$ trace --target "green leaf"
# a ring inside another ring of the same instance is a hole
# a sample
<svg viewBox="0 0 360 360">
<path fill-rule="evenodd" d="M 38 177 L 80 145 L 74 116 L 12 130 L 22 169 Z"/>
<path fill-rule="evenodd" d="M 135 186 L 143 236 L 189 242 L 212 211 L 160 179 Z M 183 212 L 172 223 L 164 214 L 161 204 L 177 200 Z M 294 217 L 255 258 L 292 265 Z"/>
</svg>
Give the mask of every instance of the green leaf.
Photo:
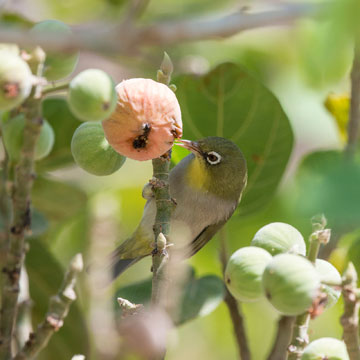
<svg viewBox="0 0 360 360">
<path fill-rule="evenodd" d="M 76 187 L 68 184 L 42 177 L 38 177 L 35 182 L 32 191 L 32 202 L 36 208 L 47 216 L 50 220 L 57 221 L 72 217 L 79 213 L 84 207 L 87 201 L 87 196 L 83 191 Z"/>
<path fill-rule="evenodd" d="M 74 132 L 80 124 L 79 120 L 72 114 L 68 106 L 66 99 L 62 97 L 50 97 L 45 99 L 42 105 L 43 116 L 49 123 L 52 127 L 55 133 L 55 141 L 54 146 L 50 154 L 41 161 L 37 162 L 37 171 L 43 171 L 52 170 L 69 165 L 74 163 L 73 157 L 71 151 L 71 140 Z"/>
<path fill-rule="evenodd" d="M 0 18 L 0 25 L 6 27 L 29 28 L 34 24 L 32 21 L 17 13 L 7 12 L 2 12 Z"/>
<path fill-rule="evenodd" d="M 351 65 L 353 54 L 353 46 L 351 37 L 339 30 L 338 24 L 332 20 L 323 22 L 308 20 L 304 20 L 300 23 L 299 30 L 300 30 L 296 40 L 298 44 L 297 51 L 299 52 L 300 68 L 305 77 L 308 84 L 315 88 L 319 88 L 338 83 L 348 72 Z"/>
<path fill-rule="evenodd" d="M 223 300 L 225 292 L 223 281 L 218 277 L 213 275 L 209 275 L 199 278 L 195 277 L 193 269 L 191 267 L 191 273 L 184 286 L 184 288 L 181 302 L 179 307 L 180 311 L 173 320 L 178 326 L 199 316 L 203 317 L 213 312 Z M 119 297 L 124 298 L 136 304 L 148 304 L 151 298 L 152 280 L 151 278 L 129 285 L 119 289 L 116 294 L 116 298 Z M 116 308 L 119 312 L 119 307 L 116 302 Z"/>
<path fill-rule="evenodd" d="M 297 178 L 298 192 L 296 202 L 297 208 L 301 215 L 308 217 L 318 213 L 324 213 L 328 220 L 328 223 L 331 228 L 342 229 L 347 232 L 352 229 L 358 227 L 360 216 L 360 192 L 355 190 L 358 188 L 360 181 L 360 167 L 359 163 L 347 161 L 341 152 L 335 151 L 320 151 L 311 154 L 304 159 L 299 169 Z"/>
<path fill-rule="evenodd" d="M 45 216 L 40 212 L 36 209 L 32 209 L 31 230 L 31 236 L 36 237 L 41 235 L 48 230 L 49 225 L 47 220 Z M 0 214 L 0 231 L 4 230 L 4 221 L 2 216 Z"/>
<path fill-rule="evenodd" d="M 186 285 L 180 309 L 181 309 L 178 318 L 174 320 L 177 325 L 180 325 L 199 316 L 202 317 L 207 315 L 216 309 L 219 304 L 223 301 L 225 293 L 224 283 L 220 278 L 214 275 L 208 275 L 197 279 L 195 278 L 190 280 Z"/>
<path fill-rule="evenodd" d="M 116 298 L 120 297 L 126 299 L 135 304 L 145 304 L 149 303 L 151 298 L 152 284 L 152 277 L 129 285 L 121 288 L 116 292 Z M 120 309 L 116 301 L 115 308 Z"/>
<path fill-rule="evenodd" d="M 182 147 L 178 146 L 174 146 L 172 149 L 171 158 L 171 165 L 170 163 L 171 168 L 172 168 L 185 157 L 189 154 L 189 151 Z"/>
<path fill-rule="evenodd" d="M 239 211 L 242 215 L 257 211 L 269 202 L 277 188 L 286 167 L 293 146 L 293 136 L 289 121 L 278 100 L 265 86 L 239 66 L 229 63 L 225 63 L 217 67 L 205 76 L 184 75 L 179 77 L 175 82 L 178 89 L 176 93 L 181 106 L 184 125 L 184 138 L 189 138 L 194 140 L 209 136 L 220 136 L 228 138 L 235 142 L 242 150 L 247 160 L 249 175 L 248 184 L 243 197 Z"/>
<path fill-rule="evenodd" d="M 33 301 L 32 312 L 33 325 L 35 329 L 38 323 L 43 321 L 48 308 L 49 298 L 56 294 L 62 282 L 64 275 L 64 271 L 52 255 L 45 247 L 42 242 L 36 239 L 30 239 L 30 250 L 27 254 L 26 259 L 26 267 L 29 279 L 30 289 L 30 296 Z M 89 341 L 86 324 L 77 302 L 71 305 L 70 311 L 64 322 L 64 326 L 57 332 L 52 337 L 48 345 L 38 356 L 36 360 L 46 360 L 50 359 L 55 360 L 71 359 L 74 354 L 80 353 L 85 355 L 89 354 Z"/>
</svg>

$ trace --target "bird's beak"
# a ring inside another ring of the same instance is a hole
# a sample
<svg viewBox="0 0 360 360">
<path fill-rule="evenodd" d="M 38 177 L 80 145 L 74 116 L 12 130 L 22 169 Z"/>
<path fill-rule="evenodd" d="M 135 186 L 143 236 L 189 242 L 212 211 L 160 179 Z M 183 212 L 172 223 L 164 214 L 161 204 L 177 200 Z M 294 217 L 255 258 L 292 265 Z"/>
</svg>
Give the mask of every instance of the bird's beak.
<svg viewBox="0 0 360 360">
<path fill-rule="evenodd" d="M 186 149 L 192 152 L 196 155 L 197 154 L 201 154 L 201 151 L 197 142 L 188 140 L 187 140 L 180 139 L 175 142 L 175 145 L 177 145 Z"/>
</svg>

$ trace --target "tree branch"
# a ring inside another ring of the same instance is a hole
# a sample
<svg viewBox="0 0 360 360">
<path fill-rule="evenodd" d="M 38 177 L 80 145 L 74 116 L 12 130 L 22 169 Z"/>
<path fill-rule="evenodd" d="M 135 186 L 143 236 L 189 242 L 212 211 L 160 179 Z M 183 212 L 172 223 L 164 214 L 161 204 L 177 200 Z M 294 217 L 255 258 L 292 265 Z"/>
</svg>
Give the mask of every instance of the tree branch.
<svg viewBox="0 0 360 360">
<path fill-rule="evenodd" d="M 164 271 L 161 271 L 161 267 L 163 266 L 163 262 L 166 257 L 166 237 L 170 231 L 170 220 L 172 209 L 172 204 L 169 191 L 169 180 L 168 182 L 170 163 L 170 155 L 165 157 L 161 157 L 153 160 L 153 176 L 155 180 L 153 183 L 153 189 L 155 197 L 157 210 L 154 227 L 155 241 L 155 248 L 153 252 L 153 262 L 152 269 L 153 273 L 152 288 L 152 304 L 155 305 L 162 302 L 163 288 L 164 284 L 166 281 L 165 277 L 166 275 Z"/>
<path fill-rule="evenodd" d="M 43 322 L 38 327 L 36 332 L 30 334 L 29 339 L 24 346 L 15 357 L 14 360 L 30 360 L 35 358 L 42 349 L 46 346 L 52 335 L 62 327 L 63 322 L 69 311 L 70 305 L 76 298 L 75 287 L 77 275 L 83 270 L 83 262 L 81 254 L 77 254 L 71 262 L 68 270 L 65 275 L 63 283 L 59 290 L 58 294 L 54 296 L 50 299 L 48 311 Z"/>
<path fill-rule="evenodd" d="M 340 320 L 343 328 L 343 338 L 346 345 L 350 360 L 360 360 L 359 324 L 360 293 L 357 287 L 357 283 L 358 277 L 354 265 L 350 262 L 344 274 L 343 278 L 342 293 L 344 301 L 344 312 Z"/>
<path fill-rule="evenodd" d="M 9 161 L 5 146 L 3 146 L 4 153 L 4 157 L 1 163 L 0 186 L 0 214 L 3 224 L 3 228 L 0 234 L 0 264 L 6 263 L 5 262 L 6 251 L 8 247 L 9 237 L 9 233 L 11 218 L 11 209 L 10 200 L 8 192 L 8 165 Z"/>
<path fill-rule="evenodd" d="M 351 74 L 351 97 L 349 117 L 348 130 L 348 142 L 345 151 L 346 157 L 353 158 L 356 148 L 357 141 L 359 136 L 360 112 L 360 41 L 358 38 L 355 42 L 354 57 L 352 69 Z"/>
<path fill-rule="evenodd" d="M 267 26 L 276 26 L 290 23 L 298 18 L 315 14 L 321 7 L 314 4 L 302 4 L 288 4 L 280 6 L 275 9 L 262 12 L 246 13 L 240 10 L 232 14 L 214 18 L 193 19 L 174 22 L 161 23 L 150 26 L 143 34 L 143 43 L 154 45 L 168 45 L 177 42 L 186 42 L 230 37 L 237 34 L 242 31 Z"/>
<path fill-rule="evenodd" d="M 245 326 L 242 314 L 239 306 L 237 301 L 226 288 L 226 292 L 225 296 L 224 301 L 228 308 L 229 313 L 232 321 L 234 333 L 238 348 L 239 354 L 239 359 L 244 360 L 250 360 L 251 356 L 250 351 L 248 345 L 246 333 Z M 220 231 L 220 246 L 219 255 L 222 266 L 223 275 L 225 273 L 226 266 L 228 259 L 228 254 L 226 240 L 226 235 L 225 230 L 223 227 Z"/>
<path fill-rule="evenodd" d="M 0 359 L 9 359 L 11 356 L 11 344 L 14 333 L 15 322 L 17 310 L 17 302 L 19 291 L 19 283 L 20 273 L 24 257 L 24 244 L 26 231 L 30 229 L 31 222 L 30 205 L 30 194 L 34 178 L 33 174 L 35 145 L 39 135 L 43 121 L 41 117 L 40 106 L 40 100 L 30 97 L 24 104 L 25 124 L 22 150 L 20 159 L 15 171 L 14 187 L 12 200 L 13 206 L 13 218 L 9 236 L 9 244 L 6 255 L 6 261 L 2 271 L 4 275 L 3 278 L 2 288 L 0 332 Z"/>
<path fill-rule="evenodd" d="M 170 222 L 172 210 L 174 205 L 170 197 L 169 180 L 169 174 L 171 155 L 171 149 L 167 153 L 160 157 L 152 160 L 153 168 L 153 179 L 151 183 L 156 203 L 156 214 L 154 227 L 155 243 L 152 260 L 153 260 L 152 267 L 153 274 L 152 285 L 152 297 L 151 299 L 152 305 L 164 304 L 165 287 L 167 282 L 166 278 L 168 274 L 161 269 L 164 265 L 167 254 L 167 237 L 170 232 Z M 157 81 L 169 86 L 173 69 L 171 60 L 165 52 L 164 58 L 157 73 Z"/>
<path fill-rule="evenodd" d="M 278 326 L 277 333 L 272 349 L 267 359 L 268 360 L 286 360 L 287 356 L 287 351 L 291 338 L 293 324 L 294 326 L 295 317 L 289 316 L 281 316 L 278 322 Z"/>
<path fill-rule="evenodd" d="M 22 30 L 5 27 L 0 27 L 0 42 L 6 42 L 15 43 L 21 46 L 39 46 L 48 51 L 62 51 L 85 50 L 109 54 L 123 54 L 128 55 L 143 46 L 164 46 L 178 43 L 229 37 L 246 30 L 268 26 L 276 26 L 290 23 L 299 18 L 307 16 L 313 16 L 322 10 L 324 6 L 318 4 L 300 3 L 279 6 L 272 10 L 250 13 L 239 11 L 232 14 L 214 18 L 206 18 L 161 22 L 156 23 L 146 26 L 137 27 L 126 20 L 118 26 L 101 25 L 90 29 L 76 29 L 71 35 L 59 34 L 37 34 Z"/>
</svg>

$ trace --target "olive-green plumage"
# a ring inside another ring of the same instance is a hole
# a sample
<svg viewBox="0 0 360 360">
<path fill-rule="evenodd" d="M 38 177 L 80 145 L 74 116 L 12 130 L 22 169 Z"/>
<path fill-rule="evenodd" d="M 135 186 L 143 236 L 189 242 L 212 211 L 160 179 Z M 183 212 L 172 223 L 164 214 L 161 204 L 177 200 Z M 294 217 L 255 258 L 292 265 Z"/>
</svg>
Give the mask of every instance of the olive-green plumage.
<svg viewBox="0 0 360 360">
<path fill-rule="evenodd" d="M 174 244 L 173 251 L 180 251 L 183 257 L 190 257 L 202 248 L 228 220 L 236 209 L 247 181 L 247 168 L 245 159 L 238 146 L 229 140 L 219 137 L 209 137 L 196 141 L 182 140 L 177 144 L 193 152 L 186 157 L 171 170 L 169 177 L 171 197 L 175 199 L 177 204 L 172 214 L 171 221 L 171 228 L 168 241 Z M 154 240 L 153 226 L 156 212 L 155 199 L 150 195 L 145 206 L 143 216 L 140 223 L 132 236 L 123 242 L 112 254 L 112 263 L 114 276 L 118 275 L 131 265 L 152 252 Z"/>
</svg>

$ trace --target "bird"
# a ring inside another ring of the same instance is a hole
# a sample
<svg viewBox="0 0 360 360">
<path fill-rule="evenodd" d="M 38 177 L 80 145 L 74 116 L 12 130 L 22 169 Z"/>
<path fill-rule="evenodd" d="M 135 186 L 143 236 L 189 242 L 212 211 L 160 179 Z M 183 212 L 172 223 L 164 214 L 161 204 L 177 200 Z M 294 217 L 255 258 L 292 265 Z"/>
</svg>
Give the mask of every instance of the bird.
<svg viewBox="0 0 360 360">
<path fill-rule="evenodd" d="M 199 251 L 219 230 L 231 217 L 239 203 L 247 182 L 247 165 L 245 157 L 237 145 L 228 139 L 221 137 L 211 136 L 196 141 L 186 140 L 178 140 L 177 145 L 189 150 L 190 154 L 181 160 L 169 173 L 169 189 L 171 198 L 177 203 L 172 213 L 170 223 L 170 232 L 167 241 L 173 244 L 172 251 L 178 251 L 182 253 L 184 258 L 189 258 Z M 110 256 L 110 265 L 112 269 L 112 274 L 114 279 L 129 267 L 143 258 L 152 254 L 155 240 L 153 229 L 156 212 L 156 201 L 150 190 L 150 195 L 144 196 L 147 200 L 140 223 L 132 235 L 116 248 Z"/>
</svg>

